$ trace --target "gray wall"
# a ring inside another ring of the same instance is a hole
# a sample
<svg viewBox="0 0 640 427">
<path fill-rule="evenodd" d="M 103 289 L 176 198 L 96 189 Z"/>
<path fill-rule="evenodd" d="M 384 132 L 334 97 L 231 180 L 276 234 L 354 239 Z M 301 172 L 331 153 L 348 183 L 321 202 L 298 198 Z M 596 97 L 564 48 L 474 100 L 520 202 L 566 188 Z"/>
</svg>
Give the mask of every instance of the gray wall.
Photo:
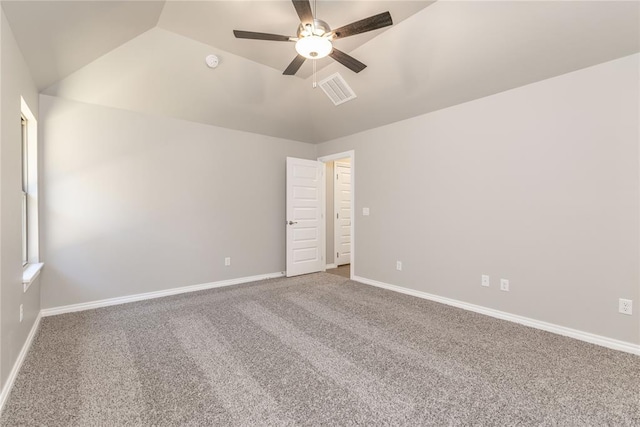
<svg viewBox="0 0 640 427">
<path fill-rule="evenodd" d="M 0 73 L 0 179 L 1 185 L 0 208 L 0 338 L 0 383 L 3 387 L 32 327 L 40 309 L 39 291 L 39 278 L 32 284 L 27 293 L 23 293 L 22 287 L 21 228 L 21 131 L 20 120 L 22 95 L 33 113 L 38 119 L 38 95 L 22 56 L 17 46 L 12 32 L 3 12 L 1 12 L 0 33 L 1 44 Z M 24 304 L 24 321 L 19 323 L 19 305 Z"/>
<path fill-rule="evenodd" d="M 44 164 L 42 210 L 42 251 L 45 258 L 45 269 L 42 274 L 42 307 L 47 308 L 248 276 L 279 272 L 285 270 L 285 158 L 289 156 L 314 159 L 316 149 L 313 145 L 189 122 L 98 106 L 41 95 L 41 137 L 46 147 L 42 156 Z M 225 256 L 232 257 L 232 266 L 224 267 Z"/>
<path fill-rule="evenodd" d="M 629 342 L 640 343 L 640 309 L 631 316 L 618 314 L 618 298 L 629 298 L 640 306 L 639 249 L 639 58 L 638 54 L 404 121 L 319 145 L 319 156 L 355 149 L 357 159 L 355 253 L 358 276 L 475 304 Z M 499 278 L 510 279 L 511 292 L 499 291 Z M 480 275 L 491 275 L 491 287 L 480 286 Z M 395 271 L 395 260 L 403 261 L 403 271 Z M 370 217 L 362 217 L 362 207 L 370 207 Z"/>
</svg>

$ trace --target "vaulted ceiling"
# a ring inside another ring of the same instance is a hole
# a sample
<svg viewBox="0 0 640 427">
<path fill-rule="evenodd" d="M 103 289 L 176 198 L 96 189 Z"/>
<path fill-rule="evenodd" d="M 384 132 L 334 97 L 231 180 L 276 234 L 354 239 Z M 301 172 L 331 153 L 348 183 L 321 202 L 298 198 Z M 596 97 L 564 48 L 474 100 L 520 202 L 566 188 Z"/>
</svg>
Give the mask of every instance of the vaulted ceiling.
<svg viewBox="0 0 640 427">
<path fill-rule="evenodd" d="M 46 94 L 92 103 L 313 143 L 324 141 L 447 107 L 638 52 L 640 48 L 640 3 L 633 1 L 370 1 L 317 1 L 315 14 L 334 28 L 389 9 L 394 21 L 394 26 L 336 41 L 336 46 L 369 66 L 358 75 L 327 58 L 318 61 L 318 80 L 339 71 L 359 97 L 336 108 L 320 89 L 312 89 L 311 61 L 307 61 L 295 78 L 281 74 L 295 55 L 292 43 L 235 39 L 233 28 L 294 36 L 299 22 L 291 1 L 2 1 L 2 6 L 38 88 Z M 212 52 L 220 57 L 220 67 L 208 69 L 203 58 Z"/>
</svg>

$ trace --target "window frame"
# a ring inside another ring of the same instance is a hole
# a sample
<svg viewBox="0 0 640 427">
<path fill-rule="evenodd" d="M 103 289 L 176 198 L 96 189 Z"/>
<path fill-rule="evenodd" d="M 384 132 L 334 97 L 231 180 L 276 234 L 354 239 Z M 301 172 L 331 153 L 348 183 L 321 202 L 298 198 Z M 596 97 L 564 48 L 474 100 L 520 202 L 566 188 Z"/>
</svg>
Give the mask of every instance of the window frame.
<svg viewBox="0 0 640 427">
<path fill-rule="evenodd" d="M 29 263 L 29 205 L 28 201 L 29 191 L 29 166 L 28 133 L 28 122 L 22 113 L 21 116 L 21 151 L 22 169 L 21 173 L 22 187 L 22 265 L 24 267 Z"/>
<path fill-rule="evenodd" d="M 43 265 L 40 261 L 39 248 L 38 167 L 38 156 L 37 121 L 24 99 L 21 96 L 21 139 L 22 183 L 21 187 L 23 216 L 22 217 L 23 224 L 22 229 L 22 248 L 23 276 L 22 280 L 24 292 L 26 292 L 30 285 L 39 274 Z"/>
</svg>

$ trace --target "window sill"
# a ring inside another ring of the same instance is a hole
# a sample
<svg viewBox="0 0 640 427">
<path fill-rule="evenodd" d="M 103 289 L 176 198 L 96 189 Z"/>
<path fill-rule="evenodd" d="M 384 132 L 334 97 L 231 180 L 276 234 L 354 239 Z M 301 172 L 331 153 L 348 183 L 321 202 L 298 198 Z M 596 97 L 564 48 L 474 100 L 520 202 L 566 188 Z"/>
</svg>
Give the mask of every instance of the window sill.
<svg viewBox="0 0 640 427">
<path fill-rule="evenodd" d="M 44 265 L 43 263 L 32 263 L 26 265 L 23 271 L 22 281 L 23 285 L 24 292 L 26 292 L 35 279 L 36 279 Z"/>
</svg>

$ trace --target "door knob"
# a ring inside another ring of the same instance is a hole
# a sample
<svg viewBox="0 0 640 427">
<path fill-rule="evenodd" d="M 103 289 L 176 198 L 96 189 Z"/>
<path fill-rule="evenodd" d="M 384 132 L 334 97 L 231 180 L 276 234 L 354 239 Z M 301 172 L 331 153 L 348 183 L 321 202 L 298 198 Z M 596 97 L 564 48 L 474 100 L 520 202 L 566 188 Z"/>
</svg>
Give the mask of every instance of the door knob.
<svg viewBox="0 0 640 427">
<path fill-rule="evenodd" d="M 287 223 L 288 225 L 292 225 L 297 224 L 297 221 L 288 221 Z"/>
</svg>

